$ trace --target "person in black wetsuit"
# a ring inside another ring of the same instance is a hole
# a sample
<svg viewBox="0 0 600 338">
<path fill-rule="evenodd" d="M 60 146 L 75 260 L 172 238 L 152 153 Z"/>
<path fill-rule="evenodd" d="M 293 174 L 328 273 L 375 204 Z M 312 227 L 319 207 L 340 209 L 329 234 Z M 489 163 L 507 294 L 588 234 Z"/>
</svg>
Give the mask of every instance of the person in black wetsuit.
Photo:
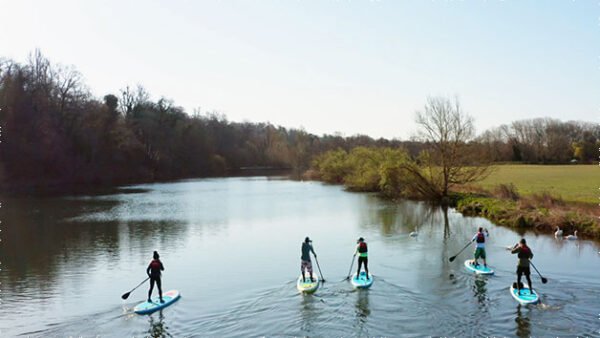
<svg viewBox="0 0 600 338">
<path fill-rule="evenodd" d="M 155 283 L 156 283 L 158 290 L 161 304 L 165 302 L 162 297 L 161 276 L 161 271 L 164 271 L 164 267 L 161 261 L 160 261 L 158 252 L 154 251 L 153 255 L 153 259 L 150 263 L 146 271 L 150 279 L 150 288 L 148 294 L 148 302 L 152 302 L 151 300 L 151 296 L 153 289 Z"/>
<path fill-rule="evenodd" d="M 367 244 L 364 239 L 365 238 L 360 237 L 357 242 L 356 250 L 354 255 L 355 257 L 358 253 L 358 264 L 357 277 L 360 276 L 361 265 L 365 264 L 364 265 L 364 268 L 366 273 L 366 277 L 367 281 L 369 279 L 368 260 L 368 251 Z"/>
</svg>

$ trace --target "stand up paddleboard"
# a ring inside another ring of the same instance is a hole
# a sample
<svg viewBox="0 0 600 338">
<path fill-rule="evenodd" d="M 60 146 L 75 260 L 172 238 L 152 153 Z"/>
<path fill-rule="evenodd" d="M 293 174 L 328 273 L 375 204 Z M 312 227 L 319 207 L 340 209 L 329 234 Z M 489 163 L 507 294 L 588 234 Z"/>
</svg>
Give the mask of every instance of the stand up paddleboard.
<svg viewBox="0 0 600 338">
<path fill-rule="evenodd" d="M 180 298 L 179 291 L 175 290 L 171 290 L 163 294 L 164 303 L 160 303 L 160 299 L 159 296 L 152 298 L 152 302 L 145 301 L 145 302 L 139 304 L 134 308 L 134 312 L 138 314 L 149 314 L 166 307 L 172 304 Z"/>
<path fill-rule="evenodd" d="M 494 270 L 490 268 L 488 267 L 490 266 L 485 266 L 481 264 L 476 265 L 472 264 L 472 260 L 467 260 L 463 263 L 467 269 L 468 270 L 477 274 L 486 275 L 492 275 L 494 274 Z"/>
<path fill-rule="evenodd" d="M 305 280 L 303 280 L 302 275 L 300 275 L 297 281 L 297 288 L 300 292 L 307 293 L 314 293 L 318 288 L 320 284 L 320 280 L 319 280 L 318 276 L 314 275 L 313 274 L 314 282 L 311 281 L 309 276 L 307 275 Z"/>
<path fill-rule="evenodd" d="M 369 273 L 368 280 L 367 277 L 366 272 L 362 271 L 358 277 L 355 273 L 353 276 L 351 280 L 352 285 L 356 288 L 369 288 L 373 283 L 373 278 L 372 274 Z"/>
<path fill-rule="evenodd" d="M 539 296 L 535 290 L 531 291 L 527 283 L 523 283 L 523 288 L 521 288 L 519 293 L 516 287 L 516 282 L 511 285 L 510 290 L 511 295 L 521 304 L 536 304 L 539 300 Z"/>
</svg>

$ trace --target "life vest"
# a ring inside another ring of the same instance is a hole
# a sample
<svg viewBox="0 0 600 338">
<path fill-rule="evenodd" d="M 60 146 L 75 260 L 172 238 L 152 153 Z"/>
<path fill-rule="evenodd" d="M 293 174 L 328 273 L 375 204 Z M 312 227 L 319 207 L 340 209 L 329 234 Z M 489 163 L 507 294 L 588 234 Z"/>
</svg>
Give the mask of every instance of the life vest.
<svg viewBox="0 0 600 338">
<path fill-rule="evenodd" d="M 521 247 L 520 251 L 518 254 L 518 258 L 521 259 L 529 259 L 531 256 L 531 251 L 529 247 L 525 246 L 524 246 L 522 247 Z"/>
<path fill-rule="evenodd" d="M 476 240 L 477 243 L 485 243 L 485 235 L 483 233 L 479 232 L 478 232 Z"/>
<path fill-rule="evenodd" d="M 360 242 L 359 245 L 358 252 L 361 253 L 366 253 L 368 251 L 367 248 L 367 244 L 364 242 Z"/>
<path fill-rule="evenodd" d="M 150 264 L 150 268 L 152 272 L 160 272 L 161 267 L 161 263 L 160 260 L 152 260 Z"/>
</svg>

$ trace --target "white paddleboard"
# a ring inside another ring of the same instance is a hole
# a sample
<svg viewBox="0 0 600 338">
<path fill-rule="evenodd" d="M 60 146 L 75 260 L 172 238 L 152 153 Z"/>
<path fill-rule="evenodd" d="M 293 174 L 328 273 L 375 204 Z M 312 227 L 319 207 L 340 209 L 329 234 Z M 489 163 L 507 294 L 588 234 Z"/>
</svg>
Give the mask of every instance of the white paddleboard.
<svg viewBox="0 0 600 338">
<path fill-rule="evenodd" d="M 356 288 L 369 288 L 373 283 L 373 276 L 369 272 L 368 279 L 365 271 L 362 271 L 358 277 L 355 273 L 351 279 L 351 281 L 352 285 Z"/>
<path fill-rule="evenodd" d="M 539 296 L 534 289 L 532 294 L 527 283 L 523 283 L 523 288 L 520 289 L 520 292 L 515 288 L 516 282 L 510 285 L 510 292 L 513 297 L 517 301 L 522 304 L 536 304 L 539 300 Z"/>
<path fill-rule="evenodd" d="M 177 301 L 180 297 L 179 291 L 175 290 L 171 290 L 163 293 L 163 303 L 160 302 L 159 296 L 152 297 L 151 302 L 146 301 L 139 304 L 134 308 L 134 312 L 138 314 L 149 314 L 166 307 L 172 304 Z"/>
<path fill-rule="evenodd" d="M 297 281 L 297 288 L 300 292 L 307 293 L 314 293 L 318 288 L 320 284 L 320 280 L 316 274 L 313 274 L 313 276 L 314 282 L 311 281 L 309 276 L 307 273 L 304 281 L 301 274 Z"/>
<path fill-rule="evenodd" d="M 472 264 L 472 260 L 467 260 L 463 263 L 467 269 L 468 270 L 477 274 L 488 275 L 493 275 L 495 271 L 488 266 L 485 266 L 481 264 L 476 265 Z"/>
</svg>

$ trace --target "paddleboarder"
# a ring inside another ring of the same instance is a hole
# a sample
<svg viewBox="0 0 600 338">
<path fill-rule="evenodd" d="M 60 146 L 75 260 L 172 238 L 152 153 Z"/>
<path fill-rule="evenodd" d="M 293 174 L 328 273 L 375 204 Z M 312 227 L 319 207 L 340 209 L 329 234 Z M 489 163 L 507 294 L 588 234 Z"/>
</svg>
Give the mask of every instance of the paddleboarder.
<svg viewBox="0 0 600 338">
<path fill-rule="evenodd" d="M 303 282 L 306 282 L 305 275 L 305 271 L 309 273 L 311 282 L 314 282 L 313 273 L 312 263 L 311 261 L 310 252 L 312 252 L 316 260 L 317 256 L 311 244 L 312 242 L 309 237 L 306 237 L 304 243 L 303 241 L 301 251 L 302 251 L 301 262 L 301 270 Z"/>
<path fill-rule="evenodd" d="M 471 263 L 476 266 L 478 265 L 478 259 L 482 257 L 484 267 L 487 267 L 486 261 L 485 242 L 486 238 L 490 236 L 488 230 L 481 227 L 479 227 L 478 232 L 472 237 L 472 242 L 476 242 L 476 247 L 474 253 L 474 259 Z"/>
<path fill-rule="evenodd" d="M 524 273 L 527 280 L 529 287 L 531 293 L 533 293 L 532 283 L 530 277 L 530 261 L 533 257 L 533 254 L 530 248 L 528 247 L 524 238 L 522 238 L 519 243 L 515 244 L 515 245 L 511 251 L 512 254 L 518 254 L 517 275 L 517 286 L 518 292 L 520 295 L 521 283 L 521 278 Z"/>
<path fill-rule="evenodd" d="M 361 265 L 364 263 L 364 268 L 366 273 L 366 277 L 367 281 L 369 279 L 368 264 L 368 251 L 367 244 L 364 239 L 365 238 L 360 237 L 357 242 L 356 250 L 354 255 L 356 256 L 358 253 L 358 265 L 357 276 L 360 276 Z"/>
<path fill-rule="evenodd" d="M 159 258 L 160 257 L 157 251 L 153 251 L 153 259 L 150 263 L 148 267 L 146 272 L 150 279 L 150 288 L 148 294 L 148 302 L 151 303 L 151 296 L 155 282 L 159 293 L 160 303 L 164 303 L 162 291 L 161 278 L 161 271 L 164 271 L 164 267 L 162 263 Z"/>
</svg>

